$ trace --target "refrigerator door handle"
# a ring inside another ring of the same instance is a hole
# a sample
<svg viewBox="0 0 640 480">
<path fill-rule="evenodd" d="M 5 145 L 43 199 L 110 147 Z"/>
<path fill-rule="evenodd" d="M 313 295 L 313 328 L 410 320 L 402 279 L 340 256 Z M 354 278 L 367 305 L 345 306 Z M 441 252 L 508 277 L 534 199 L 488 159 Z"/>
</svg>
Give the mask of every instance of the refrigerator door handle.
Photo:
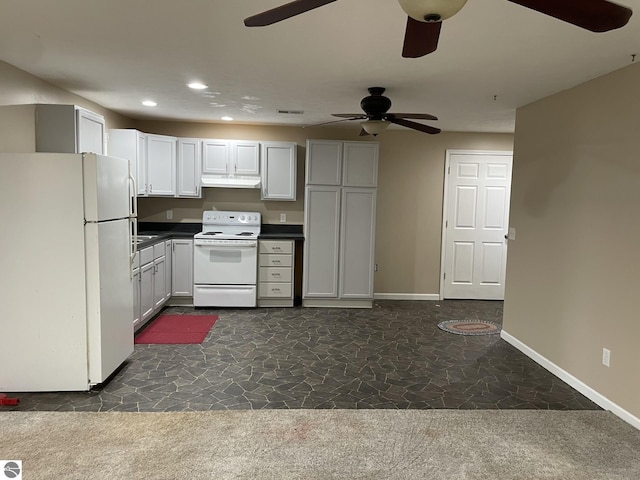
<svg viewBox="0 0 640 480">
<path fill-rule="evenodd" d="M 130 278 L 133 279 L 133 274 L 135 257 L 137 253 L 138 235 L 137 202 L 137 187 L 136 180 L 131 172 L 131 165 L 129 162 L 129 170 L 130 192 L 129 196 L 130 200 L 130 213 L 129 217 L 130 221 L 130 239 L 131 243 L 130 252 Z"/>
<path fill-rule="evenodd" d="M 129 174 L 130 186 L 133 187 L 130 193 L 131 204 L 130 207 L 130 216 L 137 218 L 138 214 L 137 207 L 137 185 L 136 180 L 131 173 L 129 165 Z"/>
<path fill-rule="evenodd" d="M 134 217 L 130 217 L 130 226 L 129 230 L 130 232 L 130 242 L 131 246 L 130 253 L 130 279 L 133 279 L 133 274 L 135 257 L 138 251 L 137 247 L 138 239 L 138 220 Z"/>
</svg>

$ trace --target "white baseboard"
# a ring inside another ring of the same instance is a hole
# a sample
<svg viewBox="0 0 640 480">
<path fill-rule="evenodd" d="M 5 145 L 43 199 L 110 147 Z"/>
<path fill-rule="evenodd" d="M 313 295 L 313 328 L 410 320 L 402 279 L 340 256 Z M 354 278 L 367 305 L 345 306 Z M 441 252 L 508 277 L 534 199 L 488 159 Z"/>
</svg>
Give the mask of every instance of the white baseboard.
<svg viewBox="0 0 640 480">
<path fill-rule="evenodd" d="M 571 386 L 605 410 L 610 411 L 640 431 L 640 419 L 613 402 L 569 373 L 558 366 L 532 349 L 502 329 L 501 338 L 519 350 L 547 370 Z"/>
<path fill-rule="evenodd" d="M 379 300 L 404 300 L 437 301 L 441 300 L 439 294 L 414 294 L 392 293 L 374 293 L 374 299 Z"/>
</svg>

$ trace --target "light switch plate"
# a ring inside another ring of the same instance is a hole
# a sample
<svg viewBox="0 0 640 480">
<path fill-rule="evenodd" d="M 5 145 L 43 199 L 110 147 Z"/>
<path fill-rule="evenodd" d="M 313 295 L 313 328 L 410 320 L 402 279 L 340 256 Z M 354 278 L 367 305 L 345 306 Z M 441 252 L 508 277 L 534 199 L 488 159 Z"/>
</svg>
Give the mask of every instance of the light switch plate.
<svg viewBox="0 0 640 480">
<path fill-rule="evenodd" d="M 514 227 L 510 227 L 509 229 L 508 238 L 510 240 L 515 240 L 516 238 L 516 230 Z"/>
<path fill-rule="evenodd" d="M 285 213 L 281 213 L 280 216 L 280 221 L 281 223 L 285 223 L 286 221 L 286 215 Z"/>
</svg>

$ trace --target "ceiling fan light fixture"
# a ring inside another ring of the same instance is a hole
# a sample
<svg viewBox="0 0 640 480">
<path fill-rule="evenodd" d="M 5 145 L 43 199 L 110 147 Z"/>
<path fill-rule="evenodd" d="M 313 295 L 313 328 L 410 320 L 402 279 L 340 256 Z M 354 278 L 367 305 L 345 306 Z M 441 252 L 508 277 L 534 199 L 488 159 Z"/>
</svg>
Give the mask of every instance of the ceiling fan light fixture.
<svg viewBox="0 0 640 480">
<path fill-rule="evenodd" d="M 375 136 L 385 131 L 389 125 L 390 122 L 382 120 L 369 120 L 361 122 L 361 127 L 369 134 Z"/>
<path fill-rule="evenodd" d="M 465 4 L 467 0 L 398 0 L 402 9 L 406 12 L 409 17 L 421 22 L 435 22 L 444 20 L 451 17 L 460 11 Z"/>
</svg>

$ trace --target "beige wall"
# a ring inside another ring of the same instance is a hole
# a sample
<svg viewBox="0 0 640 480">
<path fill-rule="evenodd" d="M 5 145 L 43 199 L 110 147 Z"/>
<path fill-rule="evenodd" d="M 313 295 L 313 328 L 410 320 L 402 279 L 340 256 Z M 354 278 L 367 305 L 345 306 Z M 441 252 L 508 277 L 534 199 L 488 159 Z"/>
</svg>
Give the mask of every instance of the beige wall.
<svg viewBox="0 0 640 480">
<path fill-rule="evenodd" d="M 640 106 L 640 64 L 636 64 L 520 109 L 517 113 L 510 225 L 517 229 L 516 239 L 509 244 L 504 322 L 506 332 L 636 417 L 640 417 L 640 347 L 640 311 L 637 301 L 640 290 Z M 611 350 L 611 365 L 608 369 L 601 364 L 603 346 Z"/>
<path fill-rule="evenodd" d="M 101 106 L 44 81 L 0 60 L 0 152 L 35 152 L 35 110 L 33 105 L 37 103 L 68 104 L 78 105 L 105 116 L 107 128 L 124 128 L 131 127 L 133 123 L 130 119 L 106 109 Z"/>
<path fill-rule="evenodd" d="M 511 150 L 513 146 L 513 136 L 509 134 L 444 133 L 433 136 L 406 130 L 389 130 L 375 139 L 380 145 L 379 181 L 377 207 L 376 262 L 379 266 L 375 281 L 375 293 L 424 294 L 439 294 L 439 283 L 442 207 L 445 155 L 446 149 Z M 265 223 L 279 223 L 279 213 L 287 213 L 287 223 L 303 224 L 303 208 L 305 143 L 307 138 L 349 140 L 358 140 L 358 129 L 289 127 L 160 122 L 137 122 L 137 128 L 148 133 L 168 134 L 184 137 L 240 139 L 252 139 L 266 141 L 292 141 L 298 144 L 298 202 L 261 202 L 259 190 L 204 189 L 204 199 L 139 199 L 139 210 L 142 221 L 166 221 L 166 210 L 173 210 L 173 221 L 200 221 L 203 209 L 231 209 L 260 211 L 263 215 Z"/>
</svg>

